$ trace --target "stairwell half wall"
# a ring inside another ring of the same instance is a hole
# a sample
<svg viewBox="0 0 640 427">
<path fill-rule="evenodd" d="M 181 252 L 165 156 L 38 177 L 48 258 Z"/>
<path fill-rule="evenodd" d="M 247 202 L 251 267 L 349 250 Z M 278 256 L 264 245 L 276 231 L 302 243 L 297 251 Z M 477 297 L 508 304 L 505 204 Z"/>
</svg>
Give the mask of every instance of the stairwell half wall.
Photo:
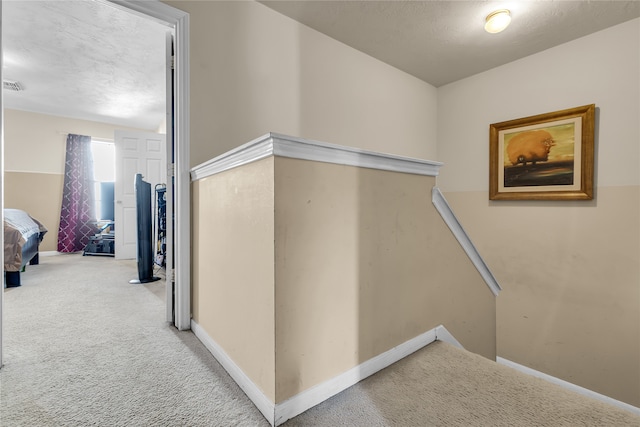
<svg viewBox="0 0 640 427">
<path fill-rule="evenodd" d="M 279 135 L 269 134 L 192 170 L 193 212 L 193 321 L 212 347 L 219 348 L 260 391 L 266 400 L 276 407 L 350 370 L 443 324 L 465 348 L 495 361 L 495 294 L 470 260 L 432 202 L 432 190 L 440 163 L 375 153 Z M 238 160 L 244 151 L 251 162 Z M 399 169 L 394 165 L 409 165 Z"/>
</svg>

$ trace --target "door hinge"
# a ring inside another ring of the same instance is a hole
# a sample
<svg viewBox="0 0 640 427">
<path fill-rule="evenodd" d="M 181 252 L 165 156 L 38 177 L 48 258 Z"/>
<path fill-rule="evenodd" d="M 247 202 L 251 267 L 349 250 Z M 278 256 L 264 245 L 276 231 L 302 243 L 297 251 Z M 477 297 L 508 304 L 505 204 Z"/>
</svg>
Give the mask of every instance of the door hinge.
<svg viewBox="0 0 640 427">
<path fill-rule="evenodd" d="M 175 269 L 171 268 L 168 275 L 168 281 L 171 283 L 175 282 Z"/>
<path fill-rule="evenodd" d="M 175 164 L 173 163 L 171 163 L 167 165 L 167 173 L 168 177 L 174 177 L 175 175 Z"/>
</svg>

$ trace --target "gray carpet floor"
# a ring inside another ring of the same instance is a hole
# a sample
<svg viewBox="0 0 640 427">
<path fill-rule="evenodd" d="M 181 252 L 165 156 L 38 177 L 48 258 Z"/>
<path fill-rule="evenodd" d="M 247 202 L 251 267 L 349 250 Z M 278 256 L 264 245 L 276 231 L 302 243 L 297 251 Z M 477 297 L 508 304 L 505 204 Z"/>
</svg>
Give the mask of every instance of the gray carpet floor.
<svg viewBox="0 0 640 427">
<path fill-rule="evenodd" d="M 229 426 L 234 425 L 267 426 L 265 419 L 199 341 L 191 332 L 180 332 L 166 323 L 163 296 L 164 281 L 141 285 L 130 284 L 128 280 L 137 278 L 136 263 L 106 257 L 62 255 L 41 258 L 39 266 L 28 266 L 22 277 L 22 287 L 5 290 L 5 363 L 0 373 L 0 426 Z"/>
<path fill-rule="evenodd" d="M 164 281 L 132 286 L 128 281 L 138 276 L 135 263 L 111 258 L 62 255 L 41 258 L 41 265 L 28 267 L 22 278 L 23 287 L 5 290 L 5 365 L 0 371 L 0 426 L 269 426 L 265 419 L 206 349 L 190 331 L 179 332 L 164 321 Z M 284 426 L 640 426 L 640 416 L 575 394 L 543 381 L 520 373 L 444 343 L 436 342 L 287 422 Z"/>
</svg>

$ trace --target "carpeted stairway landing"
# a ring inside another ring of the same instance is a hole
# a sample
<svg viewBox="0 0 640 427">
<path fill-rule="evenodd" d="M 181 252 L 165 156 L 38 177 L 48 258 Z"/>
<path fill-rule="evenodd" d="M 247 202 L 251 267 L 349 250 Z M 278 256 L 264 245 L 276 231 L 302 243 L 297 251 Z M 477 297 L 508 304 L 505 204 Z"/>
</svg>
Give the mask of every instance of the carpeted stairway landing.
<svg viewBox="0 0 640 427">
<path fill-rule="evenodd" d="M 543 380 L 526 375 L 444 342 L 436 341 L 402 360 L 289 421 L 286 426 L 521 426 L 640 426 L 640 417 L 629 412 L 572 392 Z"/>
<path fill-rule="evenodd" d="M 23 287 L 5 290 L 5 365 L 0 371 L 0 426 L 172 426 L 269 426 L 267 422 L 243 393 L 191 332 L 179 332 L 164 322 L 163 281 L 145 285 L 132 285 L 127 282 L 137 276 L 135 263 L 108 258 L 62 255 L 41 258 L 41 265 L 28 267 L 22 278 Z M 543 381 L 520 373 L 444 343 L 436 342 L 287 422 L 284 426 L 640 426 L 640 416 L 575 394 Z"/>
</svg>

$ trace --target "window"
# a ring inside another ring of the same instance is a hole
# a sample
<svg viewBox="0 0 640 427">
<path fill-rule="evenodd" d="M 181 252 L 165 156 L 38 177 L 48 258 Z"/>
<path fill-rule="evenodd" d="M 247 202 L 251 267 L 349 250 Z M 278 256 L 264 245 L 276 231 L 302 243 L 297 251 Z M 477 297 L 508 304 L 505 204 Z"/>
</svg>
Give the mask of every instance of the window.
<svg viewBox="0 0 640 427">
<path fill-rule="evenodd" d="M 96 215 L 98 220 L 106 220 L 113 221 L 114 201 L 113 185 L 115 181 L 115 144 L 111 141 L 92 139 L 92 151 L 94 166 L 95 198 Z"/>
</svg>

